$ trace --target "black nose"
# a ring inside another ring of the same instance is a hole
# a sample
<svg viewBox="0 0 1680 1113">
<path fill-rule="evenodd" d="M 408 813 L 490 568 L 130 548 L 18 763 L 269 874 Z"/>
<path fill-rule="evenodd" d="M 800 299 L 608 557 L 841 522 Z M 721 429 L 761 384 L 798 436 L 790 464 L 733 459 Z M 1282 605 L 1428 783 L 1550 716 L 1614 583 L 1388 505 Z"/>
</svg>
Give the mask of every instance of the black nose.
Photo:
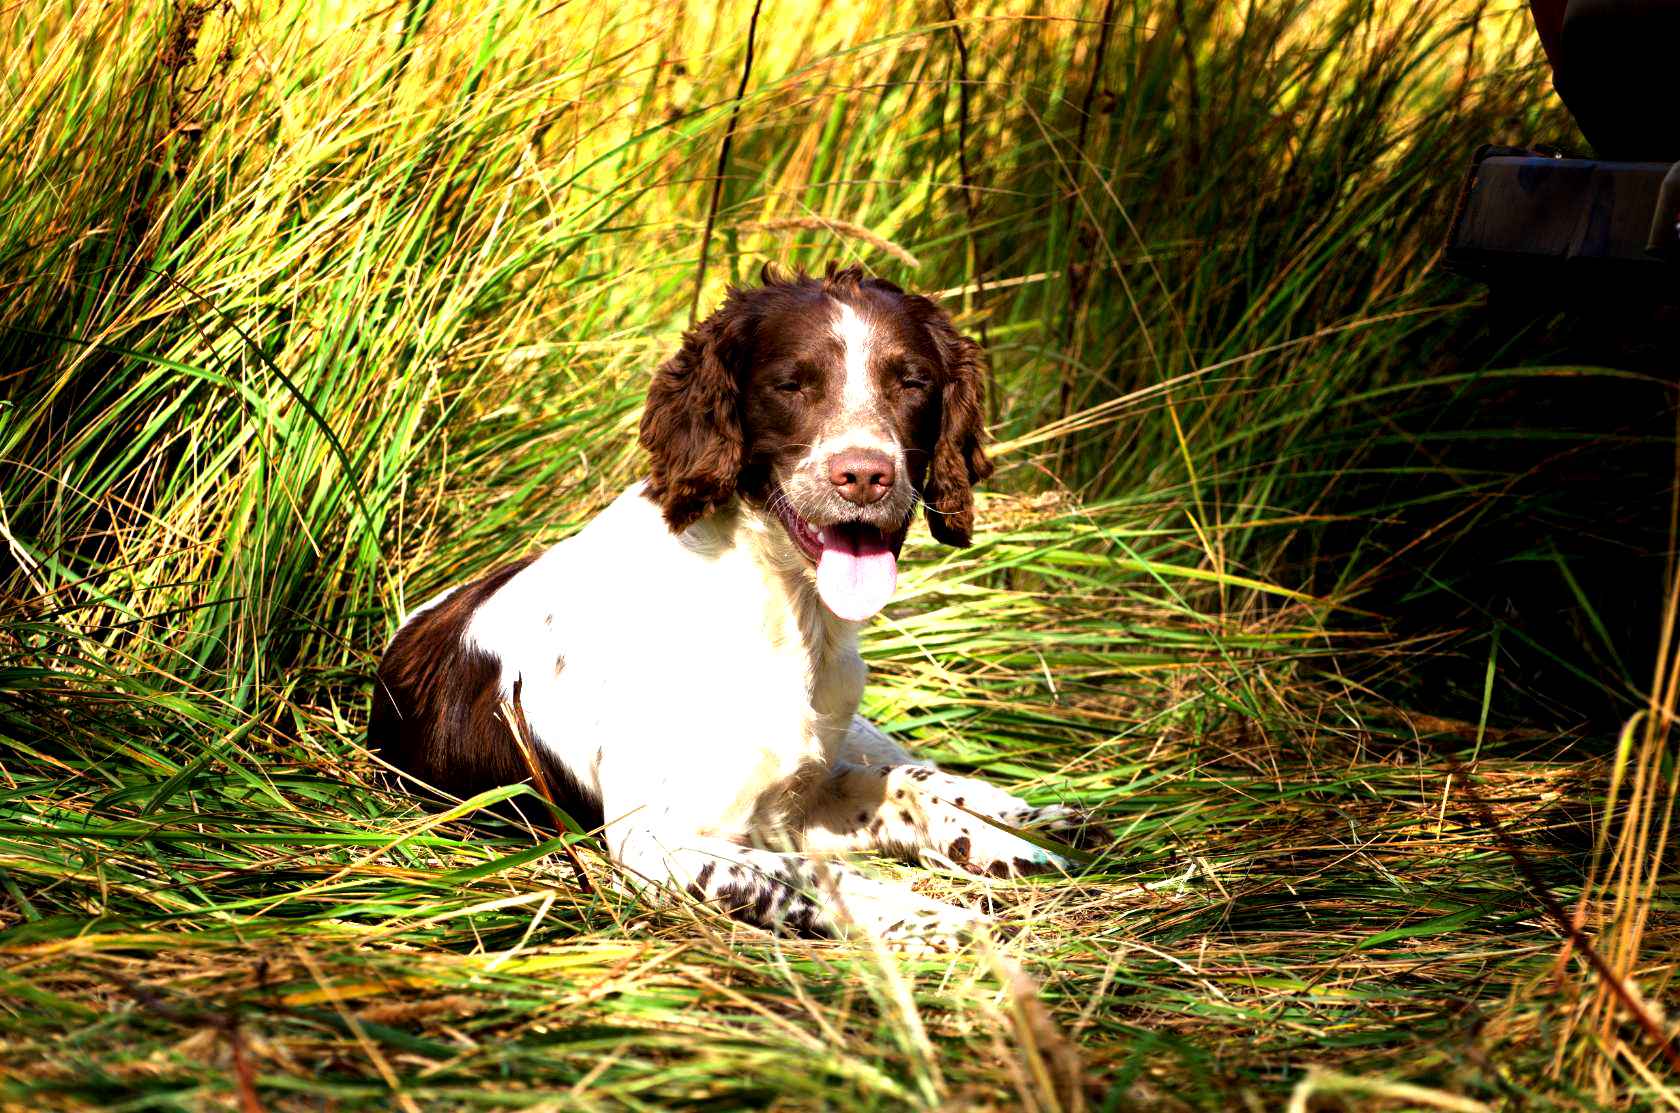
<svg viewBox="0 0 1680 1113">
<path fill-rule="evenodd" d="M 894 462 L 886 453 L 876 450 L 848 450 L 832 456 L 829 461 L 829 472 L 831 481 L 841 496 L 859 506 L 871 505 L 886 496 L 896 479 Z"/>
</svg>

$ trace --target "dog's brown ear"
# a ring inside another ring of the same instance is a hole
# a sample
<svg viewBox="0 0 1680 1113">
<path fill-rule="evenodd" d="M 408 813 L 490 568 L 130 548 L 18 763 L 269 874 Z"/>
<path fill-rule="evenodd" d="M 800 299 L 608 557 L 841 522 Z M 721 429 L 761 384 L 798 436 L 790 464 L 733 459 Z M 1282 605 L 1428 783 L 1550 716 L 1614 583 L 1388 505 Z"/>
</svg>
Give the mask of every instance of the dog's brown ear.
<svg viewBox="0 0 1680 1113">
<path fill-rule="evenodd" d="M 640 428 L 640 442 L 652 457 L 645 494 L 658 505 L 673 532 L 680 532 L 727 501 L 735 491 L 744 458 L 738 373 L 749 339 L 739 296 L 733 291 L 720 309 L 685 334 L 679 351 L 658 369 L 650 386 Z"/>
<path fill-rule="evenodd" d="M 973 529 L 973 485 L 992 475 L 993 467 L 982 448 L 987 357 L 979 344 L 965 336 L 958 335 L 941 310 L 929 326 L 941 351 L 944 364 L 940 402 L 940 426 L 923 491 L 927 519 L 932 535 L 939 541 L 959 548 L 969 544 Z"/>
</svg>

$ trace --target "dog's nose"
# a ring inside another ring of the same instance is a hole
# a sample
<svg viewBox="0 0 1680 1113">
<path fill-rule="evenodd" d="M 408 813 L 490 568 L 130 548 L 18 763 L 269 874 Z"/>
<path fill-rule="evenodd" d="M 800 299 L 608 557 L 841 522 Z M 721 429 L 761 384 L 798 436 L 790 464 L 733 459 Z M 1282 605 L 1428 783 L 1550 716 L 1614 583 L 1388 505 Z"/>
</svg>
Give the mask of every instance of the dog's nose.
<svg viewBox="0 0 1680 1113">
<path fill-rule="evenodd" d="M 850 450 L 833 455 L 829 461 L 830 479 L 841 496 L 859 506 L 870 505 L 885 497 L 895 481 L 895 466 L 890 456 L 878 450 Z"/>
</svg>

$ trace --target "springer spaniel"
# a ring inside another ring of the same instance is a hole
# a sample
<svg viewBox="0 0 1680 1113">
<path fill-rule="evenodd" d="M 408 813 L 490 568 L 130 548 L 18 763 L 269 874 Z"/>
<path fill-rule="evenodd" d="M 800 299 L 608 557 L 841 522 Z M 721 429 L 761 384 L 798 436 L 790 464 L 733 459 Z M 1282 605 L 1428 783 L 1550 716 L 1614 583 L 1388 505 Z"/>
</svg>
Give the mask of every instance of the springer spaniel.
<svg viewBox="0 0 1680 1113">
<path fill-rule="evenodd" d="M 973 523 L 972 485 L 993 470 L 982 448 L 983 354 L 933 302 L 848 267 L 821 278 L 764 273 L 761 287 L 731 290 L 721 308 L 685 335 L 679 352 L 655 373 L 639 433 L 652 470 L 569 540 L 425 603 L 397 631 L 378 670 L 369 745 L 420 782 L 463 796 L 529 776 L 507 717 L 518 718 L 558 799 L 579 822 L 601 827 L 612 858 L 632 876 L 682 890 L 765 928 L 833 935 L 861 929 L 889 941 L 945 946 L 972 930 L 981 914 L 921 897 L 907 886 L 873 881 L 831 859 L 844 852 L 878 851 L 1000 877 L 1069 865 L 999 825 L 1075 828 L 1079 817 L 1061 806 L 1033 807 L 997 788 L 917 761 L 856 712 L 867 672 L 857 650 L 858 625 L 885 606 L 895 587 L 898 554 L 918 502 L 939 542 L 966 546 Z"/>
</svg>

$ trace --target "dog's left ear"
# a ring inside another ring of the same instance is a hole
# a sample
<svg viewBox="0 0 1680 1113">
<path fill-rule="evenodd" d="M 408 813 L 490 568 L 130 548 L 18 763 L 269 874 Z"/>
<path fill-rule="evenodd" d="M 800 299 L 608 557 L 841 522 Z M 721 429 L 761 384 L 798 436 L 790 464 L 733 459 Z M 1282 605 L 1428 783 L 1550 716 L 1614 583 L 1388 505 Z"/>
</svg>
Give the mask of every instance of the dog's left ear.
<svg viewBox="0 0 1680 1113">
<path fill-rule="evenodd" d="M 993 474 L 993 467 L 982 447 L 987 360 L 984 350 L 974 340 L 958 334 L 943 311 L 936 308 L 928 324 L 944 363 L 940 401 L 940 428 L 924 485 L 923 495 L 929 529 L 936 540 L 957 547 L 968 546 L 973 529 L 973 486 Z"/>
</svg>

